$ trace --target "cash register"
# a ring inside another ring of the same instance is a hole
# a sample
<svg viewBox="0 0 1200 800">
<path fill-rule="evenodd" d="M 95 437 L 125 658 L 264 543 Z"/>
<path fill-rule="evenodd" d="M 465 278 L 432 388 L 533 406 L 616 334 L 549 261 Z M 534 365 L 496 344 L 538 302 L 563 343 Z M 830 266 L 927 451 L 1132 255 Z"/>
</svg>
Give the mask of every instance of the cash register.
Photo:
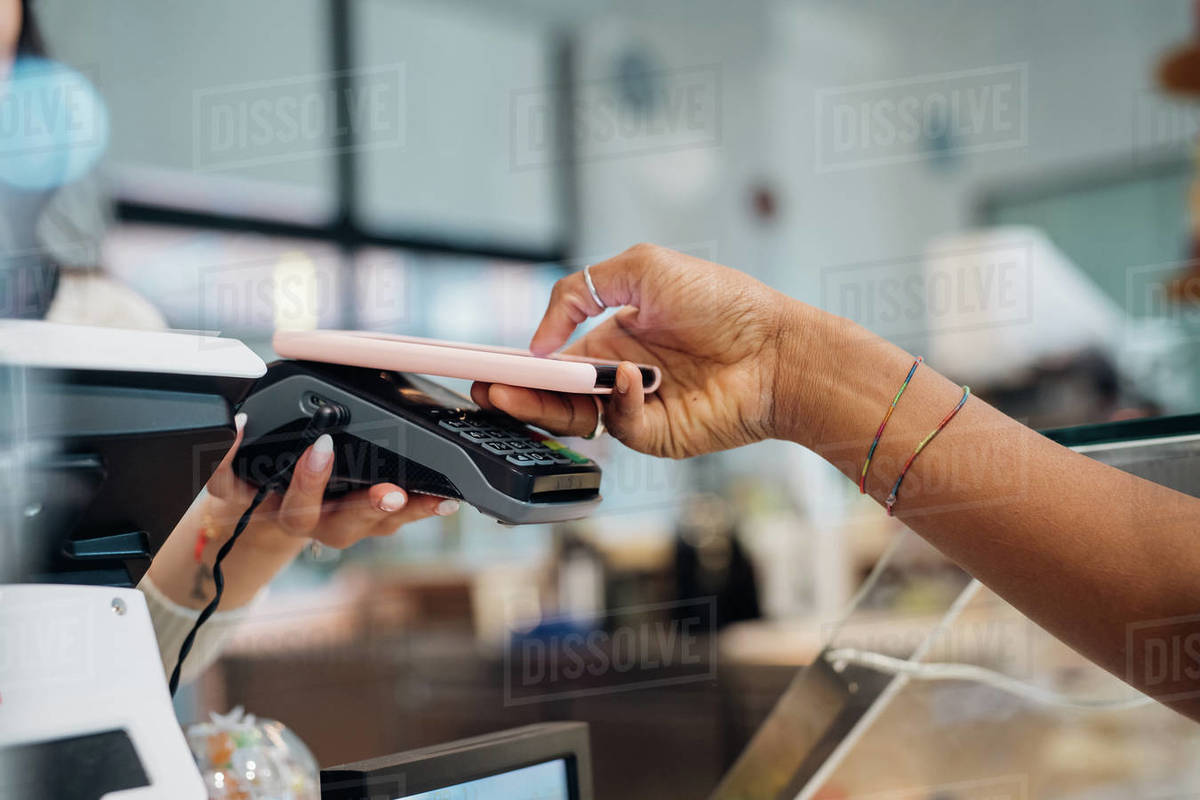
<svg viewBox="0 0 1200 800">
<path fill-rule="evenodd" d="M 116 330 L 28 321 L 0 321 L 0 598 L 0 799 L 85 800 L 151 798 L 202 800 L 207 794 L 175 717 L 145 599 L 135 586 L 151 559 L 234 439 L 233 406 L 265 371 L 265 364 L 239 341 L 191 334 Z"/>
</svg>

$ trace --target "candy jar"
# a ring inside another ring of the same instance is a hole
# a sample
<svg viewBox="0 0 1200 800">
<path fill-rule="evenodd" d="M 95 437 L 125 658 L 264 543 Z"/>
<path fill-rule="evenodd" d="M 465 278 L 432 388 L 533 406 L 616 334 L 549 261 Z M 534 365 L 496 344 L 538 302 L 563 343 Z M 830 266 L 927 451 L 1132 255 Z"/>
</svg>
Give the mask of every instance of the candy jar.
<svg viewBox="0 0 1200 800">
<path fill-rule="evenodd" d="M 239 707 L 225 715 L 211 713 L 211 721 L 192 725 L 187 730 L 188 742 L 203 777 L 210 800 L 320 800 L 319 775 L 315 759 L 299 737 L 278 721 L 257 719 Z"/>
</svg>

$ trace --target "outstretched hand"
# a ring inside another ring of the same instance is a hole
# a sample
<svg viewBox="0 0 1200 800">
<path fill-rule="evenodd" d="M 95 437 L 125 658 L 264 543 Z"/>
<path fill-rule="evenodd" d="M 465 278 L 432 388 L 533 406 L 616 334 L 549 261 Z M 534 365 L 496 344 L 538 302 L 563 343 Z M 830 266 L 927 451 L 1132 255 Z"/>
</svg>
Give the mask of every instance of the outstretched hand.
<svg viewBox="0 0 1200 800">
<path fill-rule="evenodd" d="M 604 423 L 611 434 L 633 449 L 654 455 L 679 458 L 735 447 L 778 435 L 776 384 L 780 378 L 781 339 L 793 301 L 743 273 L 705 260 L 644 243 L 589 268 L 596 290 L 606 307 L 624 307 L 563 352 L 620 362 L 614 392 L 604 400 Z M 559 435 L 586 435 L 596 427 L 596 406 L 590 396 L 563 394 L 497 384 L 475 383 L 470 394 L 483 408 L 496 409 Z M 531 351 L 545 355 L 559 349 L 582 322 L 605 311 L 590 294 L 581 272 L 559 279 L 553 290 L 547 310 L 531 341 Z M 646 395 L 635 362 L 658 366 L 664 374 L 657 393 Z"/>
</svg>

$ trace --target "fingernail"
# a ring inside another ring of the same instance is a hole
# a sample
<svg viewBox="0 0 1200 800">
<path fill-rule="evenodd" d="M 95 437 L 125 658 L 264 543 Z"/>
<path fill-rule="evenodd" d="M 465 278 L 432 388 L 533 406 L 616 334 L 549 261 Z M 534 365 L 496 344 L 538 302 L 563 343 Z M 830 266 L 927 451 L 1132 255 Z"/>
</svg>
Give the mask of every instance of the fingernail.
<svg viewBox="0 0 1200 800">
<path fill-rule="evenodd" d="M 333 442 L 330 434 L 322 434 L 316 441 L 311 449 L 307 465 L 308 469 L 313 472 L 317 473 L 321 472 L 329 465 L 333 458 Z"/>
<path fill-rule="evenodd" d="M 234 419 L 236 431 L 242 431 L 247 420 L 247 414 L 243 412 L 235 415 Z"/>
<path fill-rule="evenodd" d="M 407 501 L 407 497 L 405 493 L 401 491 L 393 491 L 384 495 L 380 502 L 380 509 L 386 512 L 392 512 L 397 511 L 403 508 Z"/>
<path fill-rule="evenodd" d="M 450 515 L 456 512 L 460 506 L 460 502 L 452 499 L 447 499 L 440 502 L 435 509 L 436 514 L 442 516 Z"/>
<path fill-rule="evenodd" d="M 628 391 L 630 383 L 627 373 L 620 365 L 617 370 L 616 381 L 616 389 L 620 394 L 624 394 Z"/>
</svg>

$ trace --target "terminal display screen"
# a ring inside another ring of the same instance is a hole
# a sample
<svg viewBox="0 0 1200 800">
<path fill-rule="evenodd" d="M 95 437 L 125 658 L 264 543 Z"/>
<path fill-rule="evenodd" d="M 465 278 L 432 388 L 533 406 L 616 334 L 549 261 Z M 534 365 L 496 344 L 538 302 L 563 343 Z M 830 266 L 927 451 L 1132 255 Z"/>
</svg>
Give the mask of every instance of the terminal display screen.
<svg viewBox="0 0 1200 800">
<path fill-rule="evenodd" d="M 571 800 L 567 763 L 563 758 L 512 770 L 482 778 L 418 794 L 404 795 L 395 800 Z"/>
</svg>

